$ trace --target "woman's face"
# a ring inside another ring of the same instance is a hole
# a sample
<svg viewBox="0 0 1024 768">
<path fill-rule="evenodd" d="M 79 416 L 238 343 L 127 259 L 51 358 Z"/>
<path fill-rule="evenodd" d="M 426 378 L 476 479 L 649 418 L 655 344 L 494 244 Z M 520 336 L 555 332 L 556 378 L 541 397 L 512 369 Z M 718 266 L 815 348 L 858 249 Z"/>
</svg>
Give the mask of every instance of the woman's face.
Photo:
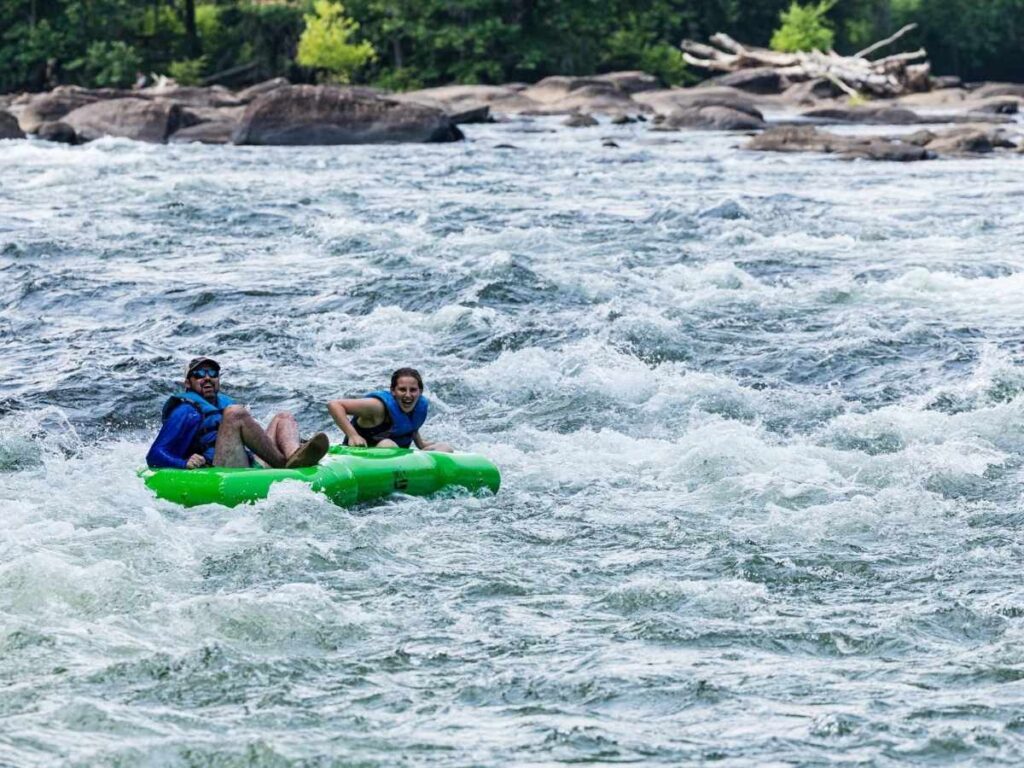
<svg viewBox="0 0 1024 768">
<path fill-rule="evenodd" d="M 401 376 L 397 381 L 391 392 L 395 398 L 403 412 L 409 413 L 412 412 L 421 394 L 421 389 L 416 379 L 411 376 Z"/>
</svg>

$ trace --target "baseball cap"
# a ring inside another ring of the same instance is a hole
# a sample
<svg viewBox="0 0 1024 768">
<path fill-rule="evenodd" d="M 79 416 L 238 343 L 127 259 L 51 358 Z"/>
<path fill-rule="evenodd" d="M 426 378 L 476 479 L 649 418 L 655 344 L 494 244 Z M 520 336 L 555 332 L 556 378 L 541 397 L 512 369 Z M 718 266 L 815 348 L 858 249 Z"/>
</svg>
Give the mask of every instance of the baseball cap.
<svg viewBox="0 0 1024 768">
<path fill-rule="evenodd" d="M 192 371 L 196 368 L 205 363 L 212 365 L 219 373 L 220 369 L 220 366 L 218 362 L 210 357 L 202 356 L 191 359 L 189 362 L 186 369 L 185 378 L 188 379 Z"/>
</svg>

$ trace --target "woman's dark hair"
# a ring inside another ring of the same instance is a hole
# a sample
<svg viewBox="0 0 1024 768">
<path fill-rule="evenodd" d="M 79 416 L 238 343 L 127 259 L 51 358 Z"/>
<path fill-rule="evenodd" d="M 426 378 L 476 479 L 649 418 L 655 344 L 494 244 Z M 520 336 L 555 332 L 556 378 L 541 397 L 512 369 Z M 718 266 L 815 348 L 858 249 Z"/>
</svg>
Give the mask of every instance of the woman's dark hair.
<svg viewBox="0 0 1024 768">
<path fill-rule="evenodd" d="M 421 391 L 424 387 L 422 378 L 420 374 L 417 370 L 410 367 L 405 367 L 397 370 L 392 374 L 390 388 L 394 390 L 397 385 L 399 378 L 404 377 L 411 377 L 416 380 Z"/>
</svg>

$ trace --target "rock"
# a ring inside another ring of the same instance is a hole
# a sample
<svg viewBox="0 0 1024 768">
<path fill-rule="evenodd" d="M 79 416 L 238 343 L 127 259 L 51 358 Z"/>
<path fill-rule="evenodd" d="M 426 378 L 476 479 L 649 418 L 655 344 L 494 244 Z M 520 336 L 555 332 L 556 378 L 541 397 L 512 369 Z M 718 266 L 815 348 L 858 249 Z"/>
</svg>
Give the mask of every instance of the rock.
<svg viewBox="0 0 1024 768">
<path fill-rule="evenodd" d="M 73 128 L 80 140 L 89 141 L 105 136 L 120 137 L 149 142 L 162 143 L 182 125 L 182 108 L 176 104 L 137 98 L 119 98 L 85 105 L 65 115 L 63 121 Z"/>
<path fill-rule="evenodd" d="M 506 143 L 503 143 L 495 145 L 495 149 L 517 150 L 520 148 L 515 145 Z"/>
<path fill-rule="evenodd" d="M 605 140 L 602 142 L 602 146 L 608 148 L 619 148 L 620 145 L 613 140 Z"/>
<path fill-rule="evenodd" d="M 17 118 L 13 115 L 6 111 L 0 109 L 0 140 L 7 139 L 24 139 L 26 136 L 20 127 Z"/>
<path fill-rule="evenodd" d="M 555 114 L 576 112 L 603 113 L 639 112 L 647 109 L 630 98 L 630 94 L 620 88 L 612 81 L 595 77 L 591 78 L 554 76 L 543 79 L 520 94 L 538 103 L 540 107 L 530 112 L 534 114 Z"/>
<path fill-rule="evenodd" d="M 451 115 L 489 107 L 489 114 L 515 114 L 533 111 L 541 107 L 538 103 L 521 95 L 526 85 L 516 85 L 494 86 L 488 85 L 450 85 L 391 95 L 387 98 L 412 101 L 430 106 L 438 106 Z"/>
<path fill-rule="evenodd" d="M 823 107 L 809 110 L 802 113 L 801 117 L 814 120 L 820 123 L 846 123 L 869 124 L 907 125 L 925 122 L 933 122 L 933 120 L 926 120 L 911 110 L 897 107 L 873 106 L 859 106 L 857 107 Z"/>
<path fill-rule="evenodd" d="M 236 120 L 204 121 L 175 131 L 168 139 L 170 143 L 182 143 L 227 144 L 231 142 L 234 133 L 239 126 Z"/>
<path fill-rule="evenodd" d="M 1006 148 L 1011 149 L 1017 146 L 999 130 L 980 126 L 963 126 L 944 131 L 938 135 L 926 145 L 929 150 L 942 154 L 962 155 L 967 154 L 987 154 L 998 148 Z"/>
<path fill-rule="evenodd" d="M 414 103 L 440 110 L 446 113 L 451 121 L 457 125 L 495 122 L 490 114 L 491 108 L 489 104 L 482 103 L 446 101 L 427 95 L 423 92 L 412 92 L 410 93 L 388 94 L 387 98 L 394 101 Z"/>
<path fill-rule="evenodd" d="M 142 89 L 136 94 L 146 98 L 165 100 L 189 107 L 210 107 L 217 108 L 242 106 L 243 102 L 228 89 L 217 85 L 205 88 L 199 87 L 189 87 L 174 85 L 162 85 Z"/>
<path fill-rule="evenodd" d="M 1017 98 L 997 97 L 979 100 L 981 101 L 969 104 L 971 113 L 989 114 L 1012 115 L 1019 113 L 1019 101 Z"/>
<path fill-rule="evenodd" d="M 614 125 L 624 125 L 638 122 L 638 118 L 632 117 L 626 114 L 617 114 L 609 121 Z"/>
<path fill-rule="evenodd" d="M 839 153 L 843 159 L 861 159 L 881 161 L 909 162 L 933 159 L 937 156 L 934 152 L 919 146 L 898 141 L 881 139 L 874 139 L 864 143 L 855 143 Z"/>
<path fill-rule="evenodd" d="M 224 107 L 210 107 L 196 106 L 183 109 L 183 127 L 194 125 L 205 122 L 239 122 L 245 110 L 245 106 Z"/>
<path fill-rule="evenodd" d="M 756 130 L 766 128 L 766 123 L 762 118 L 728 106 L 709 105 L 682 107 L 672 112 L 652 130 L 675 130 L 681 128 L 694 128 L 718 130 Z"/>
<path fill-rule="evenodd" d="M 923 147 L 936 138 L 936 134 L 931 131 L 922 129 L 901 137 L 904 142 L 910 144 Z"/>
<path fill-rule="evenodd" d="M 657 77 L 641 71 L 618 71 L 595 76 L 591 79 L 603 82 L 608 82 L 624 93 L 631 95 L 637 93 L 659 89 L 661 86 Z"/>
<path fill-rule="evenodd" d="M 576 113 L 571 115 L 562 122 L 562 125 L 569 127 L 591 127 L 599 124 L 597 120 L 591 115 L 582 113 Z"/>
<path fill-rule="evenodd" d="M 273 90 L 277 88 L 290 85 L 290 81 L 286 78 L 282 77 L 278 77 L 258 83 L 240 91 L 235 95 L 240 103 L 247 104 L 257 97 Z"/>
<path fill-rule="evenodd" d="M 868 137 L 835 135 L 810 126 L 784 126 L 770 129 L 748 142 L 746 149 L 787 152 L 812 151 L 838 154 L 845 159 L 864 159 L 890 161 L 915 161 L 931 159 L 941 155 L 967 155 L 990 153 L 996 148 L 1014 148 L 1015 144 L 1004 135 L 1001 130 L 983 126 L 966 126 L 954 128 L 937 135 L 928 131 L 919 131 L 904 137 L 890 137 L 880 136 Z"/>
<path fill-rule="evenodd" d="M 1024 99 L 1024 83 L 989 83 L 980 87 L 974 91 L 973 96 L 980 99 L 986 99 L 1000 97 L 1011 97 L 1019 99 Z"/>
<path fill-rule="evenodd" d="M 759 94 L 780 94 L 790 86 L 790 82 L 774 68 L 768 67 L 744 68 L 743 69 L 718 76 L 706 81 L 710 85 L 716 85 L 737 88 L 743 91 Z"/>
<path fill-rule="evenodd" d="M 81 143 L 74 129 L 69 125 L 62 121 L 54 121 L 41 124 L 36 132 L 36 136 L 40 139 L 53 142 L 73 145 Z"/>
<path fill-rule="evenodd" d="M 452 123 L 457 125 L 491 123 L 495 120 L 490 116 L 491 107 L 488 105 L 480 105 L 460 110 L 448 112 L 448 116 Z"/>
<path fill-rule="evenodd" d="M 811 126 L 783 126 L 769 129 L 748 141 L 744 148 L 759 151 L 794 152 L 805 152 L 809 151 L 830 153 L 847 149 L 851 146 L 851 139 L 819 130 Z"/>
<path fill-rule="evenodd" d="M 51 92 L 34 96 L 27 104 L 22 107 L 19 117 L 19 122 L 22 130 L 27 133 L 36 133 L 42 124 L 61 120 L 68 114 L 77 109 L 101 100 L 99 96 L 83 89 L 72 89 L 58 88 Z"/>
<path fill-rule="evenodd" d="M 763 115 L 757 108 L 749 95 L 734 88 L 711 86 L 703 86 L 691 89 L 675 88 L 641 93 L 636 95 L 635 100 L 657 114 L 667 115 L 680 108 L 712 106 L 727 107 L 747 114 L 752 117 L 763 120 Z"/>
<path fill-rule="evenodd" d="M 811 105 L 823 99 L 839 97 L 842 93 L 833 82 L 823 78 L 815 78 L 791 85 L 782 92 L 781 97 L 788 102 L 800 104 Z"/>
<path fill-rule="evenodd" d="M 367 89 L 329 86 L 293 85 L 276 88 L 254 99 L 246 108 L 233 139 L 236 144 L 273 145 L 334 145 L 338 144 L 455 141 L 463 138 L 462 134 L 443 111 L 416 103 L 391 100 Z"/>
</svg>

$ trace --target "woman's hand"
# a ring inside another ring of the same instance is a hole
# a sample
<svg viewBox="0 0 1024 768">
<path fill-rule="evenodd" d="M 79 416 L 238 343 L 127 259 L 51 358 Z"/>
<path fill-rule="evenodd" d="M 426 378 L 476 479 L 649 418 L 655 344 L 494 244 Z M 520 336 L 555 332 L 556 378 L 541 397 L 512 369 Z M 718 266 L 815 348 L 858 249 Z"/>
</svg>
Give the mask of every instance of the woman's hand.
<svg viewBox="0 0 1024 768">
<path fill-rule="evenodd" d="M 186 469 L 194 469 L 203 467 L 206 465 L 206 461 L 205 457 L 199 454 L 193 454 L 188 459 L 186 463 Z"/>
<path fill-rule="evenodd" d="M 354 435 L 347 436 L 347 442 L 350 447 L 367 447 L 367 441 L 362 435 L 356 434 Z"/>
</svg>

